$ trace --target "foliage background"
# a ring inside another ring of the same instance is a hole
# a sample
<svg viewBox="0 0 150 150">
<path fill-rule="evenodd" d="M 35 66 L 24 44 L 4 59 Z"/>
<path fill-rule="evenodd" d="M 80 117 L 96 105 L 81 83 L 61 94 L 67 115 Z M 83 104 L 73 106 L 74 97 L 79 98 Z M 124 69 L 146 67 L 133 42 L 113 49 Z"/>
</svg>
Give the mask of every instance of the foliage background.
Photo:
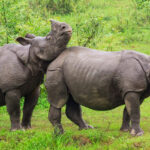
<svg viewBox="0 0 150 150">
<path fill-rule="evenodd" d="M 150 55 L 150 0 L 73 0 L 0 0 L 0 44 L 1 46 L 7 43 L 14 43 L 16 38 L 19 36 L 23 36 L 27 33 L 32 33 L 36 35 L 45 36 L 50 30 L 50 25 L 49 21 L 51 18 L 60 21 L 66 22 L 72 26 L 73 30 L 73 34 L 68 46 L 76 46 L 78 45 L 108 51 L 116 51 L 124 49 L 133 49 Z M 150 145 L 148 141 L 150 140 L 150 129 L 148 123 L 150 123 L 149 114 L 150 116 L 149 106 L 150 102 L 146 101 L 142 106 L 142 122 L 141 120 L 142 127 L 145 131 L 145 135 L 143 137 L 133 138 L 128 134 L 120 133 L 119 128 L 121 124 L 122 113 L 123 107 L 120 107 L 112 111 L 102 112 L 96 112 L 83 107 L 83 111 L 84 117 L 87 122 L 98 126 L 96 129 L 87 131 L 77 131 L 77 127 L 65 117 L 64 108 L 63 111 L 63 124 L 66 128 L 66 132 L 63 136 L 55 137 L 52 132 L 52 127 L 48 121 L 47 117 L 49 105 L 47 101 L 47 96 L 44 85 L 41 85 L 41 95 L 37 106 L 33 115 L 33 130 L 24 132 L 20 131 L 11 133 L 8 130 L 10 126 L 8 115 L 6 111 L 6 107 L 0 107 L 0 149 L 43 149 L 122 149 L 150 149 Z"/>
</svg>

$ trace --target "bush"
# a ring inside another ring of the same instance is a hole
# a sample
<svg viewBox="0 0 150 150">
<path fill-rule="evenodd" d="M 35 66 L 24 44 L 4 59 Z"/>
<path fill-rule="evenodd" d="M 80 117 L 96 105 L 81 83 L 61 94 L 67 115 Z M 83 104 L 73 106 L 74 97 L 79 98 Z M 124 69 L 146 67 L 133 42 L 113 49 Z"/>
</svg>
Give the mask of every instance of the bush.
<svg viewBox="0 0 150 150">
<path fill-rule="evenodd" d="M 76 24 L 76 31 L 77 35 L 78 45 L 89 47 L 96 47 L 96 37 L 99 36 L 97 35 L 102 36 L 103 28 L 104 28 L 103 25 L 103 18 L 99 16 L 97 17 L 95 16 L 94 18 L 93 16 L 87 19 L 88 20 L 81 22 L 82 21 L 77 21 L 80 22 Z"/>
<path fill-rule="evenodd" d="M 144 21 L 146 20 L 150 22 L 150 0 L 135 0 L 136 6 L 136 8 L 140 10 L 141 8 L 143 15 L 144 13 L 144 18 L 145 16 Z"/>
<path fill-rule="evenodd" d="M 59 14 L 68 14 L 74 11 L 75 7 L 74 6 L 77 1 L 78 0 L 42 0 L 44 1 L 38 0 L 33 0 L 30 2 L 33 7 L 35 8 L 35 6 L 37 6 L 41 9 L 47 9 L 45 10 L 49 11 L 54 14 L 58 13 Z"/>
<path fill-rule="evenodd" d="M 146 8 L 149 9 L 150 7 L 150 0 L 135 0 L 136 4 L 137 4 L 137 8 L 140 9 Z"/>
</svg>

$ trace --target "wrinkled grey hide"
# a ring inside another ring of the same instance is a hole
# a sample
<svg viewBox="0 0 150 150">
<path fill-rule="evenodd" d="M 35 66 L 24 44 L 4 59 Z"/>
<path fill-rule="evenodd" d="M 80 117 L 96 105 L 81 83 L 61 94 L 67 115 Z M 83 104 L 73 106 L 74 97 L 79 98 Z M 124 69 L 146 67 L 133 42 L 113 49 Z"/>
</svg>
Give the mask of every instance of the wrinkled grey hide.
<svg viewBox="0 0 150 150">
<path fill-rule="evenodd" d="M 45 84 L 48 92 L 48 99 L 51 105 L 49 115 L 49 119 L 54 126 L 59 129 L 62 134 L 63 130 L 61 123 L 61 109 L 66 103 L 66 116 L 81 128 L 92 128 L 86 124 L 82 118 L 80 105 L 96 110 L 110 110 L 121 105 L 125 104 L 125 107 L 123 115 L 123 121 L 122 125 L 121 130 L 126 131 L 130 131 L 130 121 L 131 123 L 131 135 L 142 135 L 143 133 L 140 127 L 140 105 L 145 98 L 149 96 L 150 87 L 150 57 L 141 53 L 133 51 L 108 52 L 98 51 L 82 47 L 73 47 L 66 50 L 50 64 L 47 70 L 47 75 Z"/>
<path fill-rule="evenodd" d="M 51 20 L 51 32 L 45 37 L 36 37 L 31 34 L 26 34 L 26 38 L 20 37 L 16 40 L 23 45 L 11 44 L 7 44 L 0 48 L 0 102 L 0 106 L 6 105 L 8 112 L 10 116 L 11 124 L 11 130 L 19 129 L 22 127 L 26 129 L 31 127 L 31 117 L 33 109 L 37 102 L 40 90 L 40 85 L 43 81 L 43 77 L 49 63 L 53 60 L 65 49 L 68 42 L 71 36 L 72 30 L 70 26 L 65 23 L 61 23 L 53 20 Z M 21 127 L 20 124 L 20 97 L 25 97 L 23 112 L 23 117 Z"/>
</svg>

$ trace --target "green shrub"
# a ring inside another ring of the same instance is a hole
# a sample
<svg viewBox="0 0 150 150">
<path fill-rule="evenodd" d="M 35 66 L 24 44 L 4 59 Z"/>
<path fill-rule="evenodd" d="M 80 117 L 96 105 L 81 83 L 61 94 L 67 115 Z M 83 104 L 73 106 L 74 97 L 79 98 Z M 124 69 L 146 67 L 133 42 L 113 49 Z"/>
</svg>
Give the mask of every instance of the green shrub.
<svg viewBox="0 0 150 150">
<path fill-rule="evenodd" d="M 79 0 L 42 0 L 44 1 L 38 0 L 34 0 L 30 1 L 31 4 L 34 9 L 35 7 L 36 6 L 41 9 L 43 10 L 46 9 L 44 10 L 49 11 L 54 14 L 58 13 L 59 14 L 68 14 L 74 11 L 75 7 L 74 8 L 75 3 Z"/>
<path fill-rule="evenodd" d="M 139 9 L 148 8 L 149 10 L 150 4 L 150 0 L 135 0 L 135 1 L 137 5 L 138 10 Z"/>
<path fill-rule="evenodd" d="M 104 28 L 103 23 L 103 18 L 99 16 L 98 17 L 94 16 L 96 17 L 91 16 L 93 17 L 88 17 L 88 19 L 86 20 L 81 21 L 80 19 L 76 25 L 76 31 L 78 43 L 78 45 L 89 47 L 96 47 L 96 40 L 97 36 L 102 36 L 103 28 Z"/>
<path fill-rule="evenodd" d="M 150 22 L 150 0 L 135 0 L 136 8 L 136 9 L 141 10 L 142 13 L 137 17 L 141 16 L 139 17 L 142 18 L 142 21 L 146 21 L 146 20 Z"/>
</svg>

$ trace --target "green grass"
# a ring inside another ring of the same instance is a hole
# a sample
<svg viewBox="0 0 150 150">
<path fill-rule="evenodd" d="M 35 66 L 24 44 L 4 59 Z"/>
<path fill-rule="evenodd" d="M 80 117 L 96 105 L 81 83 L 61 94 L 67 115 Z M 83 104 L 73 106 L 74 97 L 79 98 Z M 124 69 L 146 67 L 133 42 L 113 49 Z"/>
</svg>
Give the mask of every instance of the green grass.
<svg viewBox="0 0 150 150">
<path fill-rule="evenodd" d="M 123 106 L 122 106 L 110 111 L 96 111 L 83 107 L 83 117 L 88 124 L 93 125 L 96 129 L 92 129 L 79 131 L 77 126 L 68 119 L 65 114 L 65 110 L 63 107 L 62 114 L 62 123 L 65 131 L 64 135 L 56 136 L 53 133 L 53 128 L 47 118 L 48 114 L 48 108 L 40 108 L 37 106 L 33 114 L 32 121 L 32 129 L 26 131 L 22 131 L 10 132 L 9 130 L 10 126 L 9 117 L 5 107 L 0 107 L 0 149 L 3 150 L 67 150 L 65 149 L 72 150 L 84 150 L 88 149 L 97 150 L 101 149 L 102 150 L 126 150 L 139 149 L 150 150 L 150 141 L 149 143 L 150 137 L 150 110 L 149 112 L 150 99 L 148 99 L 141 105 L 141 127 L 144 131 L 144 135 L 140 137 L 132 137 L 128 132 L 126 133 L 119 131 L 121 125 L 122 119 Z"/>
<path fill-rule="evenodd" d="M 68 46 L 86 46 L 94 49 L 98 49 L 108 51 L 118 51 L 124 49 L 132 49 L 150 55 L 150 4 L 149 0 L 123 0 L 76 0 L 75 4 L 73 0 L 69 0 L 71 4 L 67 4 L 68 9 L 62 7 L 59 12 L 59 5 L 53 6 L 53 9 L 48 9 L 46 5 L 49 4 L 49 0 L 4 0 L 6 1 L 0 0 L 0 45 L 4 45 L 7 40 L 11 43 L 15 42 L 15 38 L 19 36 L 23 36 L 27 33 L 32 33 L 37 35 L 44 36 L 50 31 L 50 26 L 49 19 L 53 18 L 59 21 L 66 22 L 72 26 L 73 30 L 73 34 Z M 78 149 L 83 150 L 126 150 L 139 149 L 150 150 L 150 107 L 150 99 L 145 100 L 141 107 L 141 127 L 145 132 L 143 136 L 139 137 L 133 137 L 128 133 L 123 133 L 119 131 L 121 125 L 122 119 L 123 106 L 122 106 L 110 111 L 96 111 L 83 107 L 83 116 L 87 123 L 93 125 L 96 129 L 88 130 L 78 131 L 78 127 L 66 118 L 64 108 L 62 112 L 62 123 L 65 130 L 64 134 L 60 136 L 53 135 L 53 129 L 48 120 L 48 104 L 44 87 L 42 84 L 42 94 L 38 104 L 33 114 L 32 121 L 32 129 L 27 131 L 23 131 L 9 132 L 10 124 L 9 117 L 6 111 L 6 107 L 0 107 L 0 150 L 74 150 Z M 6 18 L 4 18 L 4 10 L 2 2 L 5 2 L 5 10 Z M 54 0 L 58 4 L 61 0 Z M 57 14 L 52 10 L 57 9 Z M 66 13 L 67 9 L 71 13 Z M 5 23 L 5 19 L 7 20 L 7 24 Z"/>
<path fill-rule="evenodd" d="M 0 18 L 1 22 L 0 27 L 0 45 L 6 44 L 6 37 L 8 37 L 9 43 L 14 42 L 17 36 L 23 36 L 27 33 L 32 33 L 43 36 L 47 34 L 50 30 L 50 26 L 49 19 L 52 18 L 57 20 L 66 22 L 71 25 L 73 29 L 73 33 L 72 38 L 70 41 L 69 46 L 73 46 L 82 45 L 92 48 L 112 51 L 116 51 L 124 49 L 134 49 L 145 53 L 150 54 L 150 4 L 149 0 L 143 0 L 148 2 L 147 3 L 143 3 L 145 7 L 139 8 L 139 4 L 142 0 L 112 0 L 93 0 L 76 0 L 76 3 L 74 4 L 73 0 L 69 0 L 71 4 L 70 7 L 74 10 L 67 14 L 57 13 L 59 12 L 54 13 L 46 7 L 49 3 L 50 0 L 44 0 L 40 2 L 33 0 L 16 0 L 14 1 L 5 1 L 5 12 L 7 21 L 7 25 L 3 16 L 4 12 L 2 1 L 0 3 Z M 92 37 L 87 43 L 86 41 L 92 36 Z M 63 0 L 54 0 L 57 2 L 61 1 Z M 72 3 L 74 7 L 72 8 Z"/>
</svg>

